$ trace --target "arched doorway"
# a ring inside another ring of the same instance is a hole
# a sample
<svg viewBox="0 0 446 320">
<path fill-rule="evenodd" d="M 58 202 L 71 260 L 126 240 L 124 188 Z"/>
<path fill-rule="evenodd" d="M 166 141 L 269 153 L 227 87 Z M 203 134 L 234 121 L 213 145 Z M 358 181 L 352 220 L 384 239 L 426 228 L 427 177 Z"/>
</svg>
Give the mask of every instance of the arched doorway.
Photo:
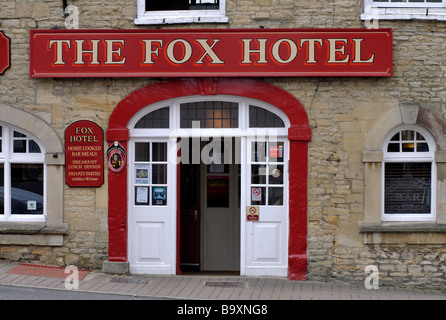
<svg viewBox="0 0 446 320">
<path fill-rule="evenodd" d="M 148 106 L 155 106 L 163 101 L 193 97 L 192 102 L 204 96 L 207 101 L 216 99 L 210 97 L 226 96 L 240 99 L 254 99 L 266 105 L 273 106 L 285 115 L 288 122 L 286 128 L 286 143 L 292 156 L 281 164 L 279 171 L 288 165 L 288 182 L 281 184 L 285 189 L 284 205 L 287 209 L 286 230 L 286 249 L 281 251 L 286 253 L 285 263 L 281 259 L 280 266 L 283 273 L 283 266 L 289 278 L 303 280 L 306 276 L 307 184 L 307 145 L 312 136 L 305 111 L 299 102 L 288 93 L 278 88 L 259 81 L 243 79 L 178 79 L 147 86 L 132 93 L 118 105 L 111 116 L 107 133 L 107 140 L 110 144 L 117 141 L 127 150 L 131 152 L 135 151 L 134 138 L 130 139 L 129 124 L 149 109 L 143 110 Z M 147 194 L 153 195 L 153 187 L 159 187 L 167 193 L 181 183 L 181 175 L 177 174 L 172 175 L 160 184 L 147 185 L 152 189 L 137 189 L 138 185 L 130 185 L 136 169 L 135 164 L 131 164 L 120 172 L 109 171 L 109 262 L 129 262 L 128 232 L 130 225 L 127 203 L 144 200 Z M 152 237 L 154 233 L 160 236 L 174 235 L 174 243 L 170 245 L 166 254 L 170 257 L 167 269 L 160 271 L 164 273 L 180 273 L 180 246 L 179 242 L 180 230 L 176 222 L 179 221 L 180 210 L 177 210 L 177 221 L 173 221 L 165 230 L 159 225 L 149 224 L 144 226 L 148 232 L 141 237 Z M 267 264 L 256 267 L 249 271 L 249 258 L 241 262 L 241 274 L 275 274 Z M 257 236 L 269 234 L 272 238 L 282 233 L 275 231 L 274 222 L 270 221 L 270 225 L 262 225 L 266 228 L 259 231 Z M 247 151 L 259 146 L 248 142 L 247 132 L 241 132 L 240 136 L 244 137 L 245 148 L 241 149 L 245 154 L 245 159 L 248 159 Z M 181 209 L 180 197 L 175 192 L 167 195 L 166 201 L 171 201 L 171 205 Z M 241 236 L 241 257 L 245 257 L 249 250 L 255 250 Z M 242 174 L 242 186 L 249 189 L 260 186 Z M 159 147 L 163 141 L 140 141 L 146 145 L 137 147 L 148 148 Z M 170 136 L 166 144 L 176 144 L 179 135 Z M 163 161 L 156 163 L 149 159 L 143 164 L 149 166 L 164 164 Z M 280 145 L 272 145 L 268 152 L 280 152 Z M 272 195 L 277 187 L 265 185 L 263 192 L 267 193 L 270 187 Z M 129 196 L 135 197 L 135 193 L 140 192 L 140 198 L 127 201 Z M 250 161 L 250 168 L 254 168 L 258 164 Z M 256 198 L 251 198 L 250 204 L 255 204 Z M 247 199 L 250 194 L 241 192 Z M 250 201 L 244 200 L 242 206 Z M 244 207 L 239 210 L 244 214 Z M 262 165 L 268 165 L 268 163 L 258 163 Z M 278 240 L 282 246 L 284 241 Z M 268 254 L 262 257 L 268 259 Z M 243 171 L 247 172 L 247 165 Z M 232 133 L 231 137 L 238 135 Z"/>
</svg>

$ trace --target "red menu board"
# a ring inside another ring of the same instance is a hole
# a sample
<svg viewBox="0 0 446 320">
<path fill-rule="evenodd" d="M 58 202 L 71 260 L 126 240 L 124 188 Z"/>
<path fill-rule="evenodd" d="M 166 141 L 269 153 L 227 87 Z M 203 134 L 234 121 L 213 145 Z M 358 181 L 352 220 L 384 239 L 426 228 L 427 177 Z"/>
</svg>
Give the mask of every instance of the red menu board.
<svg viewBox="0 0 446 320">
<path fill-rule="evenodd" d="M 102 185 L 104 181 L 104 160 L 103 131 L 98 125 L 90 121 L 85 120 L 81 120 L 70 125 L 65 132 L 66 182 L 70 187 L 98 187 Z"/>
</svg>

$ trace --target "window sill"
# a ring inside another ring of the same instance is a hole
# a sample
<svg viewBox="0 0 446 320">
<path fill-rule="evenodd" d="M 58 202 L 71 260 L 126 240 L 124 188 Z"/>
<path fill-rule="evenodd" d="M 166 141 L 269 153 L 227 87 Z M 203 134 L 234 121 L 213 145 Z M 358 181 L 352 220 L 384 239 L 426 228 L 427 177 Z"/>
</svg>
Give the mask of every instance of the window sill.
<svg viewBox="0 0 446 320">
<path fill-rule="evenodd" d="M 440 224 L 432 222 L 385 222 L 379 223 L 359 222 L 359 232 L 362 233 L 442 233 L 442 232 L 446 233 L 446 224 Z"/>
<path fill-rule="evenodd" d="M 435 20 L 446 21 L 446 8 L 384 8 L 378 8 L 374 7 L 370 10 L 364 12 L 361 16 L 361 20 L 369 21 L 374 19 L 379 20 Z"/>
<path fill-rule="evenodd" d="M 163 17 L 159 16 L 147 17 L 139 17 L 134 20 L 135 25 L 154 25 L 175 24 L 198 23 L 228 23 L 229 19 L 226 15 L 210 15 L 208 16 L 179 16 Z"/>
<path fill-rule="evenodd" d="M 374 223 L 360 222 L 359 227 L 359 232 L 363 234 L 364 244 L 369 245 L 399 245 L 403 244 L 416 245 L 442 245 L 446 244 L 446 224 L 429 223 L 415 222 L 417 223 L 399 222 L 393 222 Z"/>
<path fill-rule="evenodd" d="M 0 222 L 0 245 L 26 245 L 49 246 L 63 246 L 63 236 L 68 234 L 68 224 L 64 223 L 51 225 L 44 223 L 16 222 Z"/>
</svg>

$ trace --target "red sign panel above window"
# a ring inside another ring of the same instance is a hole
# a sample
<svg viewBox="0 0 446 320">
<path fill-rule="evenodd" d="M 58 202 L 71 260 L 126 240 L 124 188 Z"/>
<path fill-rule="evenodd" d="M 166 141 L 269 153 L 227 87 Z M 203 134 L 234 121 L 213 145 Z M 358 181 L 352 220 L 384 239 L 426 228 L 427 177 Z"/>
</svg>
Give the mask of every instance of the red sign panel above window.
<svg viewBox="0 0 446 320">
<path fill-rule="evenodd" d="M 10 68 L 10 39 L 2 32 L 4 31 L 0 31 L 0 75 L 4 73 L 6 69 Z"/>
<path fill-rule="evenodd" d="M 30 76 L 34 78 L 43 77 L 267 77 L 344 76 L 369 76 L 384 77 L 392 76 L 393 65 L 392 56 L 392 29 L 378 29 L 374 30 L 360 29 L 226 29 L 224 30 L 32 30 L 30 34 L 31 39 L 30 60 Z"/>
</svg>

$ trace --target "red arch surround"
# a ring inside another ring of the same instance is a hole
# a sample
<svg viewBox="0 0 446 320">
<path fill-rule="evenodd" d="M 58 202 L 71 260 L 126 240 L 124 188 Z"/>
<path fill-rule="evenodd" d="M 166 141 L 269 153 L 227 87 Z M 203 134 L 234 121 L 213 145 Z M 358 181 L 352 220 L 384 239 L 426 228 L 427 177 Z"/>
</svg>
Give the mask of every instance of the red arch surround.
<svg viewBox="0 0 446 320">
<path fill-rule="evenodd" d="M 133 92 L 119 103 L 111 115 L 107 132 L 107 140 L 110 144 L 115 141 L 119 141 L 126 150 L 129 137 L 128 122 L 136 112 L 151 104 L 169 99 L 187 96 L 200 95 L 214 95 L 219 94 L 246 97 L 264 101 L 281 109 L 289 118 L 291 125 L 287 136 L 290 141 L 289 185 L 289 221 L 288 278 L 295 280 L 305 280 L 307 264 L 307 191 L 308 143 L 311 139 L 311 130 L 305 110 L 298 100 L 282 89 L 260 81 L 248 79 L 219 79 L 215 78 L 205 79 L 190 79 L 170 80 L 146 86 Z M 109 170 L 108 175 L 108 189 L 109 201 L 108 205 L 109 257 L 109 262 L 127 262 L 127 167 L 117 174 Z"/>
</svg>

